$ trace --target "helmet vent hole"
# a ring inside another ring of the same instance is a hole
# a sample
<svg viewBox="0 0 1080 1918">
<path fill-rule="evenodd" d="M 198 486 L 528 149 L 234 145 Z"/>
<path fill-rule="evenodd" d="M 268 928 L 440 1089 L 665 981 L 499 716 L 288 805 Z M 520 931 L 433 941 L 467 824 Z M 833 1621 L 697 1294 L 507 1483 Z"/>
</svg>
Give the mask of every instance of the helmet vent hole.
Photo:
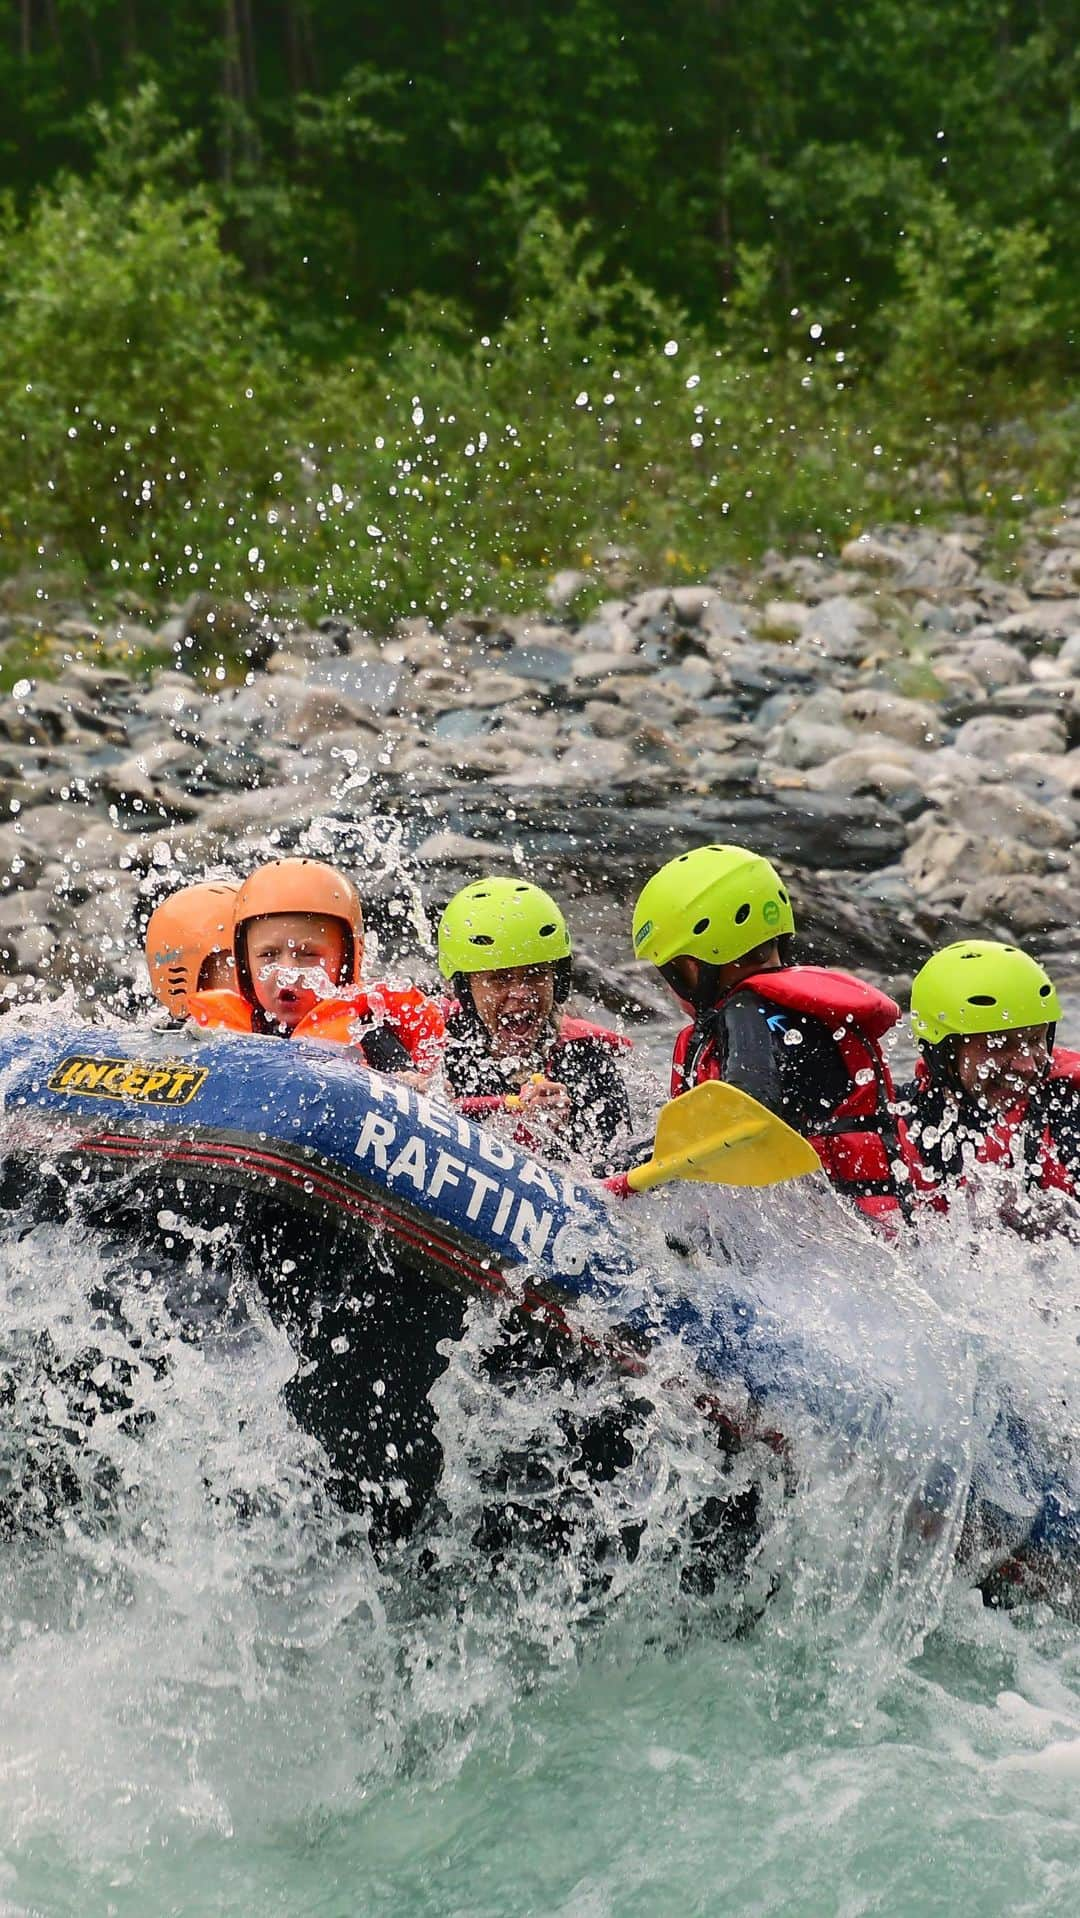
<svg viewBox="0 0 1080 1918">
<path fill-rule="evenodd" d="M 487 934 L 475 934 L 470 936 L 469 943 L 474 946 L 483 947 L 490 947 L 494 944 L 494 940 L 492 936 Z"/>
<path fill-rule="evenodd" d="M 977 1006 L 993 1006 L 997 1004 L 997 999 L 991 995 L 981 994 L 979 995 L 970 995 L 968 999 L 969 1004 Z"/>
<path fill-rule="evenodd" d="M 781 901 L 786 905 L 790 903 L 789 898 L 785 890 L 781 886 L 778 890 Z"/>
<path fill-rule="evenodd" d="M 701 935 L 706 931 L 710 923 L 709 917 L 705 917 L 696 922 L 693 928 L 694 935 Z"/>
<path fill-rule="evenodd" d="M 545 938 L 549 938 L 557 932 L 557 926 L 550 922 L 543 925 L 539 928 L 539 936 Z"/>
<path fill-rule="evenodd" d="M 1051 994 L 1052 988 L 1048 981 L 1039 987 L 1039 996 L 1043 998 L 1047 997 Z"/>
<path fill-rule="evenodd" d="M 734 915 L 734 920 L 737 925 L 743 925 L 750 916 L 751 908 L 749 902 L 743 902 L 736 911 Z"/>
</svg>

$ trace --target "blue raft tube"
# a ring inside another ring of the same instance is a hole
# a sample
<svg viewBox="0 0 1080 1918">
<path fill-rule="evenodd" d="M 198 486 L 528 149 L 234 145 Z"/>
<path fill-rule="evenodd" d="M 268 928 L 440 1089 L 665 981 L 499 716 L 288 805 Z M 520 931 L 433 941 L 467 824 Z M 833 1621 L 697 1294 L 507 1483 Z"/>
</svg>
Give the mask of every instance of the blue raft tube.
<svg viewBox="0 0 1080 1918">
<path fill-rule="evenodd" d="M 391 1537 L 406 1532 L 438 1481 L 440 1458 L 428 1398 L 471 1301 L 483 1297 L 529 1321 L 538 1342 L 639 1377 L 660 1344 L 667 1373 L 676 1344 L 691 1403 L 715 1408 L 739 1394 L 756 1429 L 813 1427 L 838 1440 L 896 1442 L 904 1418 L 896 1378 L 850 1362 L 850 1353 L 785 1311 L 785 1300 L 719 1263 L 705 1296 L 672 1283 L 671 1259 L 661 1274 L 643 1251 L 640 1201 L 615 1202 L 602 1186 L 574 1180 L 430 1098 L 359 1065 L 337 1047 L 220 1035 L 72 1024 L 27 1027 L 11 1021 L 0 1033 L 0 1201 L 10 1217 L 48 1217 L 95 1224 L 169 1258 L 175 1217 L 227 1231 L 299 1357 L 290 1408 L 327 1451 L 334 1490 L 345 1506 L 360 1507 L 392 1475 L 400 1503 L 382 1497 L 380 1524 Z M 948 1446 L 922 1460 L 920 1498 L 928 1512 L 954 1502 L 958 1474 L 970 1483 L 968 1513 L 983 1539 L 1000 1531 L 1002 1560 L 1027 1552 L 1069 1566 L 1080 1550 L 1080 1483 L 1005 1395 L 986 1420 L 979 1455 L 961 1458 Z"/>
</svg>

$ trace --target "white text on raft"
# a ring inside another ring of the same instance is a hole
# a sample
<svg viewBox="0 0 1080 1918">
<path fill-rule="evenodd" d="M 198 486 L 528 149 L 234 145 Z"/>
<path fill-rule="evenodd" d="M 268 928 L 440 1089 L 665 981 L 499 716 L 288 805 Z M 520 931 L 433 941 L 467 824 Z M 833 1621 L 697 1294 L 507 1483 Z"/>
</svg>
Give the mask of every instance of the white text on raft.
<svg viewBox="0 0 1080 1918">
<path fill-rule="evenodd" d="M 435 1199 L 451 1188 L 469 1194 L 463 1208 L 463 1218 L 491 1236 L 505 1236 L 521 1254 L 537 1258 L 544 1250 L 555 1222 L 551 1210 L 537 1207 L 519 1191 L 522 1186 L 538 1187 L 552 1202 L 559 1198 L 558 1188 L 544 1167 L 514 1152 L 505 1142 L 389 1079 L 377 1080 L 372 1074 L 371 1091 L 397 1108 L 396 1118 L 374 1110 L 365 1116 L 355 1148 L 356 1157 L 379 1171 L 393 1190 L 408 1185 L 420 1198 Z M 502 1174 L 514 1173 L 516 1186 L 451 1153 L 439 1141 L 449 1139 Z M 414 1129 L 418 1120 L 426 1132 Z"/>
</svg>

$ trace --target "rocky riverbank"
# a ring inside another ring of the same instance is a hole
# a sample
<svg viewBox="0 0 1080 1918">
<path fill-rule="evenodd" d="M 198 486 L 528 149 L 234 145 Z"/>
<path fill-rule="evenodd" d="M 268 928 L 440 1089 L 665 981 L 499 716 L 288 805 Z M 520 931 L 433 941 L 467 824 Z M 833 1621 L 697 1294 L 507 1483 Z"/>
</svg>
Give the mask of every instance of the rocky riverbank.
<svg viewBox="0 0 1080 1918">
<path fill-rule="evenodd" d="M 82 1004 L 140 990 L 139 941 L 147 912 L 162 891 L 207 869 L 242 871 L 256 858 L 297 845 L 345 861 L 359 878 L 384 955 L 430 944 L 431 913 L 467 875 L 516 860 L 569 902 L 587 985 L 610 1005 L 649 1010 L 660 1002 L 627 959 L 627 906 L 639 882 L 678 846 L 709 837 L 742 840 L 777 858 L 791 877 L 807 957 L 849 963 L 899 987 L 933 944 L 966 928 L 1016 937 L 1044 955 L 1065 981 L 1078 972 L 1073 926 L 1080 785 L 1080 500 L 992 550 L 985 522 L 875 527 L 823 558 L 768 556 L 757 568 L 725 568 L 698 585 L 616 590 L 583 622 L 569 616 L 586 576 L 556 575 L 547 608 L 533 616 L 455 615 L 438 628 L 415 618 L 380 636 L 333 618 L 308 627 L 284 606 L 218 605 L 199 594 L 153 629 L 129 620 L 102 630 L 70 607 L 37 642 L 57 676 L 20 679 L 0 710 L 0 970 L 16 990 L 70 983 Z M 27 639 L 9 619 L 7 646 Z M 227 683 L 239 657 L 244 683 Z"/>
</svg>

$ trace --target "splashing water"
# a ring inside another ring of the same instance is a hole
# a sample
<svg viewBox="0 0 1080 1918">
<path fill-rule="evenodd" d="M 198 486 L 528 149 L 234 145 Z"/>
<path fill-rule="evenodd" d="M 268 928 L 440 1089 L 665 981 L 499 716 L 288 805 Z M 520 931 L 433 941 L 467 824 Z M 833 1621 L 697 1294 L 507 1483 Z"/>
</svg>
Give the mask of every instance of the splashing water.
<svg viewBox="0 0 1080 1918">
<path fill-rule="evenodd" d="M 791 1415 L 794 1462 L 753 1446 L 734 1460 L 723 1494 L 749 1521 L 729 1559 L 703 1558 L 700 1514 L 717 1482 L 715 1434 L 687 1409 L 688 1353 L 675 1342 L 660 1364 L 664 1389 L 607 1375 L 573 1380 L 509 1359 L 492 1317 L 475 1307 L 433 1393 L 445 1465 L 438 1503 L 411 1541 L 378 1558 L 326 1495 L 318 1445 L 294 1428 L 280 1397 L 296 1363 L 284 1338 L 234 1278 L 227 1245 L 171 1216 L 177 1266 L 164 1275 L 103 1235 L 13 1219 L 0 1249 L 1 1515 L 7 1534 L 0 1578 L 0 1909 L 11 1913 L 279 1912 L 585 1915 L 1066 1910 L 1080 1885 L 1080 1825 L 1072 1808 L 1080 1759 L 1080 1638 L 1070 1619 L 1034 1603 L 1010 1613 L 986 1607 L 956 1563 L 970 1462 L 986 1430 L 985 1379 L 1001 1376 L 1025 1415 L 1041 1416 L 1064 1450 L 1080 1441 L 1076 1254 L 1063 1244 L 930 1231 L 917 1254 L 872 1243 L 825 1198 L 738 1196 L 722 1204 L 723 1258 L 748 1286 L 764 1265 L 790 1325 L 865 1367 L 866 1326 L 879 1325 L 871 1372 L 898 1388 L 840 1438 Z M 704 1297 L 720 1256 L 715 1208 L 690 1192 L 642 1207 L 642 1244 L 674 1288 Z M 624 1442 L 615 1471 L 583 1471 L 581 1437 L 615 1424 Z M 947 1459 L 956 1479 L 925 1524 L 913 1522 L 931 1465 Z"/>
</svg>

